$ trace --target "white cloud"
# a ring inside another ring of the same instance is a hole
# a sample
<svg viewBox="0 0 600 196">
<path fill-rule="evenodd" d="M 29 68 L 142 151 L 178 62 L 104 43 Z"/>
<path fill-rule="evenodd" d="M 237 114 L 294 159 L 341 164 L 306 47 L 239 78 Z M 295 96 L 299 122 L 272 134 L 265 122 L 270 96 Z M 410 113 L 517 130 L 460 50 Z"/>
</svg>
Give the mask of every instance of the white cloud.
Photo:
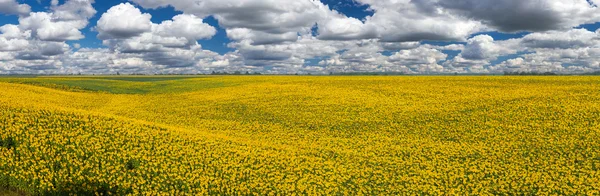
<svg viewBox="0 0 600 196">
<path fill-rule="evenodd" d="M 495 59 L 499 56 L 511 53 L 516 53 L 516 51 L 502 44 L 508 42 L 495 42 L 493 37 L 486 35 L 478 35 L 468 40 L 468 41 L 461 54 L 462 58 L 473 60 L 491 60 Z"/>
<path fill-rule="evenodd" d="M 331 18 L 339 18 L 343 21 L 342 16 L 330 9 L 318 0 L 285 1 L 275 0 L 248 0 L 244 1 L 234 0 L 207 0 L 199 2 L 192 0 L 171 1 L 159 0 L 131 0 L 144 8 L 153 8 L 171 6 L 178 10 L 182 11 L 186 14 L 192 14 L 201 18 L 212 16 L 218 20 L 219 25 L 227 29 L 232 35 L 227 35 L 237 40 L 247 39 L 255 45 L 264 44 L 271 44 L 279 42 L 291 41 L 299 34 L 303 35 L 311 33 L 311 28 L 317 23 L 329 20 Z M 245 30 L 250 35 L 241 37 L 238 33 Z"/>
<path fill-rule="evenodd" d="M 44 41 L 57 41 L 78 40 L 84 38 L 83 34 L 79 31 L 88 25 L 88 21 L 96 12 L 91 5 L 95 1 L 91 0 L 70 0 L 59 6 L 52 6 L 52 12 L 35 12 L 31 13 L 27 16 L 21 17 L 19 19 L 19 28 L 23 30 L 27 30 L 31 31 L 32 35 Z"/>
<path fill-rule="evenodd" d="M 247 0 L 243 1 L 235 0 L 207 0 L 203 1 L 185 0 L 178 1 L 158 0 L 131 0 L 145 8 L 153 8 L 171 6 L 186 13 L 196 15 L 202 18 L 211 15 L 218 19 L 221 25 L 227 28 L 245 28 L 272 33 L 284 33 L 292 31 L 299 31 L 306 27 L 310 28 L 317 21 L 327 13 L 328 9 L 319 1 L 312 0 L 294 1 L 264 0 Z"/>
<path fill-rule="evenodd" d="M 31 35 L 31 31 L 22 31 L 19 27 L 18 25 L 8 24 L 7 24 L 3 26 L 0 26 L 0 32 L 2 32 L 1 36 L 7 38 L 29 38 Z"/>
<path fill-rule="evenodd" d="M 493 0 L 357 0 L 363 4 L 369 5 L 374 12 L 373 16 L 367 17 L 365 23 L 353 22 L 343 22 L 346 26 L 340 26 L 341 32 L 350 28 L 349 35 L 356 34 L 366 26 L 377 31 L 377 37 L 384 41 L 454 40 L 464 40 L 473 33 L 495 29 L 508 32 L 529 31 L 564 30 L 584 24 L 600 22 L 600 9 L 596 6 L 591 5 L 587 0 L 569 0 L 565 1 L 545 0 L 530 1 L 514 0 L 497 1 Z"/>
<path fill-rule="evenodd" d="M 31 13 L 29 17 L 19 19 L 20 27 L 29 30 L 33 32 L 35 36 L 42 40 L 49 41 L 55 41 L 78 40 L 84 38 L 83 34 L 79 30 L 80 25 L 77 26 L 70 22 L 58 21 L 60 22 L 52 22 L 52 14 L 43 12 L 34 12 L 36 13 Z"/>
<path fill-rule="evenodd" d="M 560 1 L 554 0 L 537 0 L 533 1 L 511 0 L 504 0 L 500 1 L 494 0 L 415 0 L 414 3 L 422 5 L 421 10 L 429 10 L 433 13 L 442 11 L 470 18 L 474 20 L 480 21 L 488 26 L 501 31 L 513 32 L 520 31 L 535 31 L 558 30 L 566 29 L 578 26 L 581 24 L 592 23 L 600 21 L 600 11 L 598 7 L 591 5 L 588 0 L 564 0 Z"/>
<path fill-rule="evenodd" d="M 64 42 L 70 40 L 78 40 L 84 37 L 80 30 L 84 28 L 88 25 L 88 21 L 96 12 L 92 6 L 93 0 L 69 0 L 60 5 L 56 2 L 52 2 L 48 12 L 35 12 L 19 15 L 19 24 L 7 24 L 0 27 L 0 51 L 4 51 L 0 56 L 5 62 L 0 66 L 3 70 L 12 72 L 33 73 L 47 73 L 60 71 L 65 62 L 70 59 L 63 59 L 65 54 L 70 53 L 70 46 Z"/>
<path fill-rule="evenodd" d="M 321 20 L 318 26 L 319 39 L 332 40 L 350 40 L 363 39 L 374 38 L 378 36 L 376 30 L 376 26 L 363 24 L 363 22 L 357 19 L 345 17 L 337 14 L 333 14 L 327 19 Z"/>
<path fill-rule="evenodd" d="M 22 50 L 28 47 L 29 43 L 28 39 L 31 35 L 30 31 L 26 31 L 24 32 L 19 29 L 17 25 L 14 25 L 8 24 L 0 27 L 0 32 L 3 34 L 0 34 L 0 51 L 17 51 Z"/>
<path fill-rule="evenodd" d="M 599 45 L 600 43 L 600 34 L 583 29 L 573 29 L 568 31 L 552 31 L 540 33 L 533 33 L 525 36 L 521 41 L 523 45 L 532 48 L 557 48 L 564 49 L 584 47 Z"/>
<path fill-rule="evenodd" d="M 203 20 L 193 15 L 181 14 L 173 17 L 173 20 L 164 21 L 154 30 L 155 34 L 166 37 L 181 37 L 185 38 L 190 41 L 193 41 L 201 39 L 208 39 L 216 34 L 216 29 L 208 24 L 203 23 Z"/>
<path fill-rule="evenodd" d="M 96 28 L 99 33 L 97 38 L 104 39 L 118 39 L 129 38 L 137 36 L 145 32 L 151 31 L 152 25 L 151 18 L 151 14 L 142 14 L 140 10 L 128 3 L 121 3 L 121 4 L 111 7 L 106 13 L 102 14 L 101 18 L 98 20 Z"/>
<path fill-rule="evenodd" d="M 389 57 L 382 54 L 383 47 L 375 42 L 361 42 L 340 54 L 336 54 L 319 62 L 319 66 L 324 66 L 326 71 L 333 72 L 379 72 L 377 71 L 390 72 L 419 73 L 438 73 L 447 72 L 445 68 L 438 63 L 447 58 L 447 55 L 429 45 L 422 45 L 415 48 L 404 49 L 394 53 Z"/>
<path fill-rule="evenodd" d="M 384 42 L 380 44 L 382 45 L 382 47 L 386 50 L 400 50 L 411 49 L 419 47 L 421 44 L 418 42 Z"/>
<path fill-rule="evenodd" d="M 167 20 L 157 24 L 150 22 L 151 15 L 146 13 L 142 13 L 139 9 L 128 3 L 122 3 L 111 8 L 102 16 L 98 23 L 99 38 L 104 39 L 103 43 L 108 46 L 114 51 L 128 53 L 161 52 L 178 48 L 191 48 L 198 47 L 197 40 L 210 38 L 216 34 L 216 29 L 208 24 L 204 23 L 202 19 L 193 15 L 183 14 L 174 16 L 172 20 Z M 129 18 L 129 20 L 123 20 L 122 17 Z"/>
<path fill-rule="evenodd" d="M 503 62 L 497 65 L 490 67 L 490 70 L 497 72 L 502 72 L 506 71 L 513 72 L 517 71 L 522 72 L 547 72 L 570 73 L 576 73 L 600 71 L 600 49 L 599 45 L 594 47 L 589 47 L 569 49 L 539 49 L 534 53 L 526 54 L 521 57 Z"/>
<path fill-rule="evenodd" d="M 463 40 L 471 34 L 476 32 L 482 29 L 480 22 L 449 13 L 438 7 L 433 7 L 433 4 L 423 7 L 417 2 L 427 2 L 423 0 L 419 1 L 401 0 L 358 0 L 359 3 L 367 4 L 375 11 L 372 17 L 366 17 L 365 25 L 371 26 L 375 28 L 379 37 L 382 41 L 391 42 L 419 41 L 424 40 Z M 432 10 L 421 10 L 425 8 Z"/>
<path fill-rule="evenodd" d="M 244 28 L 234 28 L 232 29 L 226 29 L 227 35 L 230 39 L 238 41 L 247 41 L 255 45 L 274 44 L 288 41 L 292 42 L 298 40 L 298 34 L 294 32 L 285 33 L 281 34 L 272 34 L 264 32 L 258 31 L 254 31 L 250 29 Z"/>
<path fill-rule="evenodd" d="M 29 43 L 27 40 L 21 39 L 8 39 L 4 37 L 0 37 L 0 51 L 17 51 L 22 50 L 28 47 Z"/>
<path fill-rule="evenodd" d="M 483 35 L 472 39 L 461 54 L 450 61 L 446 62 L 446 66 L 457 67 L 464 67 L 468 68 L 476 66 L 489 66 L 489 71 L 498 73 L 507 72 L 548 72 L 571 73 L 600 71 L 600 33 L 596 32 L 592 32 L 584 29 L 573 29 L 565 31 L 552 31 L 529 34 L 519 39 L 514 39 L 503 41 L 494 41 L 489 37 Z M 525 53 L 495 65 L 491 65 L 490 60 L 495 59 L 499 56 L 519 53 Z"/>
<path fill-rule="evenodd" d="M 487 35 L 481 35 L 468 39 L 472 34 L 483 31 L 537 31 L 556 30 L 560 32 L 581 24 L 599 21 L 597 9 L 584 0 L 572 0 L 561 2 L 548 0 L 532 1 L 507 0 L 498 2 L 489 0 L 480 1 L 438 0 L 356 0 L 362 4 L 367 5 L 374 14 L 366 17 L 363 21 L 345 16 L 331 9 L 319 1 L 308 0 L 300 1 L 249 0 L 245 1 L 225 0 L 209 0 L 201 1 L 131 0 L 142 7 L 149 8 L 171 6 L 178 10 L 201 18 L 209 16 L 216 18 L 221 26 L 226 29 L 227 35 L 233 42 L 227 45 L 236 50 L 226 58 L 210 65 L 221 66 L 226 65 L 240 68 L 246 66 L 257 68 L 271 66 L 281 70 L 295 71 L 310 70 L 326 71 L 331 70 L 361 71 L 403 70 L 409 72 L 434 72 L 469 71 L 486 72 L 490 63 L 502 56 L 537 52 L 537 47 L 526 45 L 527 39 L 517 39 L 498 41 Z M 424 40 L 447 41 L 463 41 L 467 44 L 452 44 L 437 46 L 419 44 Z M 459 55 L 447 61 L 447 56 L 442 50 L 460 51 Z M 321 58 L 320 66 L 303 65 L 308 59 Z M 313 26 L 318 28 L 316 37 L 311 33 Z M 383 55 L 384 50 L 393 52 L 390 57 Z M 146 51 L 155 51 L 155 47 L 147 47 Z M 493 9 L 495 5 L 503 9 Z M 526 38 L 532 38 L 535 34 Z"/>
<path fill-rule="evenodd" d="M 29 5 L 25 4 L 20 4 L 15 0 L 0 0 L 0 14 L 2 13 L 6 14 L 25 15 L 29 14 L 31 12 L 31 8 Z"/>
<path fill-rule="evenodd" d="M 117 4 L 102 15 L 94 28 L 107 49 L 82 48 L 78 43 L 65 44 L 65 41 L 84 39 L 82 31 L 96 13 L 92 0 L 67 0 L 61 6 L 60 1 L 51 0 L 46 12 L 30 12 L 26 4 L 19 4 L 12 0 L 0 0 L 0 13 L 7 13 L 3 8 L 12 7 L 8 14 L 19 15 L 19 24 L 5 24 L 0 27 L 0 72 L 23 73 L 116 73 L 189 73 L 217 71 L 257 71 L 265 73 L 328 72 L 382 72 L 429 73 L 529 71 L 583 72 L 600 70 L 600 30 L 572 29 L 582 24 L 600 22 L 600 14 L 597 0 L 541 0 L 531 1 L 509 0 L 356 0 L 356 3 L 365 4 L 373 15 L 360 19 L 348 17 L 317 0 L 182 0 L 178 1 L 158 0 L 130 0 L 145 8 L 153 8 L 171 6 L 182 13 L 162 22 L 152 23 L 152 16 L 129 3 Z M 218 30 L 205 22 L 208 16 L 215 18 L 231 40 L 227 45 L 234 51 L 221 55 L 204 48 L 197 40 L 212 39 Z M 490 35 L 471 36 L 476 33 L 494 31 L 532 31 L 524 37 L 506 40 L 496 40 Z M 442 41 L 442 44 L 423 44 L 424 40 Z M 492 66 L 497 59 L 508 59 L 503 62 Z"/>
<path fill-rule="evenodd" d="M 403 50 L 395 53 L 389 57 L 389 61 L 392 62 L 399 63 L 405 65 L 411 65 L 409 66 L 424 64 L 435 64 L 446 59 L 447 55 L 436 49 L 424 47 L 421 47 L 409 50 Z"/>
<path fill-rule="evenodd" d="M 483 73 L 488 72 L 485 67 L 490 65 L 492 61 L 497 59 L 501 56 L 512 55 L 516 54 L 520 51 L 527 49 L 520 45 L 520 39 L 513 39 L 497 41 L 492 37 L 488 35 L 478 35 L 469 39 L 468 38 L 466 45 L 457 45 L 455 44 L 436 48 L 444 50 L 457 50 L 462 51 L 457 56 L 443 63 L 445 67 L 453 72 L 472 72 Z"/>
<path fill-rule="evenodd" d="M 87 20 L 95 15 L 97 12 L 92 5 L 96 1 L 92 0 L 70 0 L 59 6 L 57 2 L 52 4 L 51 9 L 53 14 L 54 20 L 61 21 L 76 21 L 80 22 L 83 26 L 87 26 Z"/>
<path fill-rule="evenodd" d="M 63 54 L 69 50 L 70 48 L 66 43 L 62 42 L 51 42 L 31 40 L 27 48 L 16 53 L 17 54 L 15 58 L 23 60 L 30 60 L 47 59 L 51 57 Z"/>
<path fill-rule="evenodd" d="M 448 44 L 450 45 L 436 46 L 431 46 L 433 47 L 440 50 L 444 50 L 457 51 L 461 51 L 465 50 L 465 45 L 461 44 Z"/>
<path fill-rule="evenodd" d="M 394 64 L 397 64 L 405 66 L 411 69 L 411 72 L 416 73 L 440 73 L 445 71 L 445 68 L 441 65 L 439 63 L 447 58 L 447 55 L 436 49 L 426 46 L 422 46 L 417 48 L 408 50 L 402 50 L 393 54 L 393 55 L 389 57 L 389 61 Z"/>
</svg>

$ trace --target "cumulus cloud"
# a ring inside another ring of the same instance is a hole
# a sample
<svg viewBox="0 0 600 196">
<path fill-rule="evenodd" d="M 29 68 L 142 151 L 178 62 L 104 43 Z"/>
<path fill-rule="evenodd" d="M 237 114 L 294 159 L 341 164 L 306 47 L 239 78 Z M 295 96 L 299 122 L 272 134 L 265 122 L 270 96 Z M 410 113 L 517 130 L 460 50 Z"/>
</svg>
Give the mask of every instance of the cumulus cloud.
<svg viewBox="0 0 600 196">
<path fill-rule="evenodd" d="M 218 20 L 220 26 L 229 29 L 245 29 L 256 35 L 269 35 L 275 37 L 279 37 L 279 39 L 265 40 L 258 36 L 248 36 L 255 44 L 263 42 L 269 44 L 275 41 L 289 41 L 289 34 L 303 34 L 310 33 L 312 27 L 318 22 L 334 14 L 330 9 L 318 0 L 286 1 L 262 0 L 249 0 L 245 1 L 231 0 L 213 0 L 197 1 L 189 0 L 175 1 L 153 0 L 131 0 L 144 8 L 154 8 L 170 6 L 187 14 L 192 14 L 201 18 L 212 16 Z M 261 38 L 261 40 L 252 40 L 255 39 Z"/>
<path fill-rule="evenodd" d="M 76 21 L 80 23 L 85 26 L 88 23 L 87 20 L 95 15 L 97 12 L 92 5 L 95 1 L 93 0 L 70 0 L 59 6 L 58 2 L 52 3 L 51 9 L 53 14 L 54 20 L 59 21 Z"/>
<path fill-rule="evenodd" d="M 516 53 L 516 49 L 514 49 L 514 40 L 506 41 L 495 42 L 493 37 L 486 35 L 478 35 L 468 40 L 466 45 L 462 51 L 461 56 L 466 59 L 475 60 L 492 60 L 498 57 L 498 56 L 512 53 Z"/>
<path fill-rule="evenodd" d="M 446 68 L 452 72 L 458 72 L 462 73 L 467 72 L 486 73 L 490 71 L 486 69 L 491 63 L 492 61 L 496 60 L 501 56 L 514 55 L 527 49 L 520 44 L 520 39 L 499 40 L 499 41 L 488 35 L 482 34 L 484 35 L 478 35 L 468 39 L 465 45 L 455 44 L 444 46 L 437 46 L 436 48 L 443 50 L 450 50 L 461 51 L 458 55 L 442 63 Z"/>
<path fill-rule="evenodd" d="M 78 40 L 84 38 L 83 34 L 79 31 L 88 25 L 89 19 L 95 15 L 96 11 L 92 6 L 94 0 L 68 0 L 61 5 L 57 2 L 52 3 L 47 12 L 28 12 L 20 15 L 18 20 L 19 24 L 7 24 L 0 27 L 0 47 L 1 57 L 4 62 L 1 66 L 3 70 L 10 70 L 10 72 L 35 73 L 44 73 L 55 72 L 60 71 L 64 63 L 63 55 L 70 51 L 70 46 L 64 41 L 73 40 Z"/>
<path fill-rule="evenodd" d="M 530 31 L 534 32 L 552 30 L 564 30 L 584 24 L 594 23 L 600 21 L 600 11 L 597 4 L 586 0 L 572 0 L 564 1 L 546 0 L 532 1 L 510 0 L 496 1 L 488 0 L 359 0 L 357 1 L 368 6 L 374 11 L 373 16 L 367 17 L 364 23 L 357 20 L 345 19 L 339 19 L 330 25 L 321 25 L 325 39 L 348 38 L 378 38 L 384 41 L 395 42 L 431 40 L 449 41 L 450 40 L 463 41 L 470 35 L 479 31 L 496 30 L 507 32 Z M 331 32 L 344 32 L 337 35 Z"/>
<path fill-rule="evenodd" d="M 386 50 L 398 50 L 411 49 L 419 47 L 421 44 L 418 42 L 382 42 L 382 47 Z"/>
<path fill-rule="evenodd" d="M 71 0 L 66 2 L 62 5 L 56 5 L 51 7 L 51 12 L 34 12 L 19 18 L 19 28 L 30 31 L 34 37 L 44 41 L 57 41 L 78 40 L 84 38 L 83 34 L 79 31 L 88 25 L 88 21 L 96 12 L 92 6 L 93 0 Z"/>
<path fill-rule="evenodd" d="M 83 38 L 82 32 L 78 31 L 88 25 L 88 20 L 97 12 L 90 6 L 94 1 L 82 0 L 72 0 L 64 3 L 63 5 L 53 4 L 49 12 L 33 12 L 28 15 L 20 16 L 18 25 L 11 24 L 7 24 L 0 27 L 0 51 L 11 51 L 3 55 L 5 59 L 32 60 L 39 60 L 48 59 L 52 56 L 63 54 L 69 50 L 69 46 L 63 42 L 69 40 L 77 40 Z"/>
<path fill-rule="evenodd" d="M 324 71 L 337 72 L 370 72 L 374 71 L 391 72 L 418 73 L 435 73 L 446 72 L 446 68 L 438 64 L 447 58 L 447 54 L 442 53 L 441 51 L 429 45 L 423 45 L 412 48 L 403 49 L 388 56 L 381 54 L 385 50 L 380 43 L 369 41 L 365 41 L 354 44 L 340 54 L 336 54 L 319 62 L 320 66 L 324 67 Z"/>
<path fill-rule="evenodd" d="M 526 54 L 520 57 L 508 60 L 496 65 L 490 66 L 490 70 L 494 72 L 545 72 L 568 73 L 579 73 L 600 71 L 600 46 L 595 46 L 593 47 L 588 47 L 564 49 L 557 48 L 549 49 L 547 48 L 543 49 L 539 49 L 532 53 Z"/>
<path fill-rule="evenodd" d="M 398 62 L 402 64 L 408 65 L 423 64 L 435 64 L 447 58 L 447 55 L 436 49 L 424 47 L 421 47 L 409 50 L 404 50 L 397 52 L 388 58 L 392 62 Z"/>
<path fill-rule="evenodd" d="M 574 29 L 567 31 L 552 31 L 540 33 L 533 33 L 525 36 L 522 40 L 522 45 L 532 48 L 555 48 L 564 49 L 584 47 L 594 46 L 600 44 L 600 34 L 595 32 L 591 32 L 587 30 L 583 29 Z"/>
<path fill-rule="evenodd" d="M 319 64 L 320 68 L 309 66 L 295 70 L 315 70 L 326 71 L 328 67 L 345 67 L 339 70 L 385 70 L 399 64 L 403 65 L 395 70 L 407 70 L 412 72 L 427 71 L 476 71 L 487 72 L 491 62 L 501 56 L 514 55 L 520 53 L 534 53 L 541 45 L 534 46 L 532 41 L 547 42 L 536 36 L 549 30 L 560 32 L 579 25 L 599 21 L 593 1 L 575 0 L 560 2 L 545 0 L 525 2 L 509 0 L 497 2 L 488 1 L 394 0 L 357 0 L 359 4 L 367 5 L 374 14 L 361 20 L 345 16 L 330 8 L 319 1 L 270 1 L 260 0 L 238 1 L 199 1 L 131 0 L 144 8 L 154 8 L 171 6 L 177 10 L 202 18 L 211 16 L 218 20 L 220 26 L 226 29 L 227 35 L 233 42 L 227 45 L 237 50 L 229 55 L 236 58 L 219 59 L 214 65 L 246 65 L 252 67 L 270 66 L 296 68 L 308 59 L 317 58 L 324 58 Z M 474 33 L 494 30 L 510 32 L 519 31 L 541 31 L 525 38 L 498 41 L 487 35 L 481 35 L 469 38 Z M 452 44 L 437 46 L 423 45 L 418 42 L 423 40 L 444 41 L 464 41 L 466 44 Z M 447 61 L 448 56 L 441 51 L 461 51 L 458 55 Z M 431 58 L 411 53 L 409 52 L 422 52 Z M 393 52 L 390 56 L 382 55 L 384 51 Z M 406 54 L 415 55 L 413 59 L 407 58 Z M 421 63 L 409 63 L 419 58 Z M 317 29 L 316 35 L 312 36 L 314 29 Z"/>
<path fill-rule="evenodd" d="M 424 2 L 431 1 L 430 5 L 446 9 L 459 15 L 463 15 L 473 19 L 482 21 L 483 23 L 501 31 L 509 32 L 524 31 L 541 31 L 566 29 L 578 26 L 581 24 L 592 23 L 600 21 L 600 10 L 597 6 L 598 2 L 593 5 L 587 0 L 567 0 L 563 1 L 549 0 L 524 1 L 520 0 L 505 0 L 501 1 L 491 0 L 419 0 L 416 2 Z"/>
<path fill-rule="evenodd" d="M 21 50 L 25 48 L 29 45 L 29 42 L 27 40 L 17 39 L 7 39 L 3 37 L 0 37 L 0 51 L 16 51 Z"/>
<path fill-rule="evenodd" d="M 468 68 L 476 66 L 481 66 L 488 67 L 488 71 L 500 73 L 505 72 L 545 72 L 574 73 L 600 71 L 600 56 L 600 33 L 596 32 L 592 32 L 584 29 L 574 29 L 565 31 L 551 31 L 528 34 L 522 38 L 503 41 L 495 41 L 486 36 L 479 36 L 470 40 L 460 55 L 445 63 L 448 67 L 461 67 Z M 490 60 L 506 55 L 516 55 L 507 60 L 495 65 L 490 64 Z"/>
<path fill-rule="evenodd" d="M 197 17 L 193 15 L 182 14 L 174 16 L 172 20 L 163 21 L 161 24 L 156 27 L 156 34 L 166 37 L 182 37 L 188 40 L 194 40 L 205 39 L 210 38 L 216 34 L 216 29 L 208 24 L 204 23 L 202 19 Z"/>
<path fill-rule="evenodd" d="M 19 18 L 19 28 L 31 31 L 33 36 L 45 41 L 57 41 L 78 40 L 84 38 L 83 34 L 79 31 L 88 25 L 88 21 L 96 12 L 91 6 L 94 0 L 71 0 L 60 6 L 55 6 L 52 8 L 53 12 L 35 12 L 31 13 L 27 16 Z"/>
<path fill-rule="evenodd" d="M 337 14 L 331 14 L 333 15 L 329 18 L 322 20 L 318 24 L 318 28 L 319 38 L 326 40 L 350 40 L 363 39 L 376 38 L 377 36 L 376 26 L 363 24 L 363 22 L 355 18 L 350 18 Z"/>
<path fill-rule="evenodd" d="M 346 22 L 345 26 L 338 26 L 338 28 L 355 30 L 354 34 L 363 35 L 354 37 L 369 38 L 377 38 L 385 42 L 404 42 L 428 40 L 441 40 L 445 41 L 456 40 L 464 40 L 467 36 L 483 28 L 479 21 L 471 20 L 465 17 L 459 15 L 455 15 L 436 8 L 431 5 L 430 10 L 426 11 L 422 10 L 426 6 L 422 6 L 419 2 L 428 3 L 424 1 L 415 1 L 403 0 L 399 1 L 381 0 L 358 0 L 358 2 L 368 5 L 374 12 L 373 16 L 367 17 L 364 23 L 356 20 Z M 326 29 L 336 29 L 336 28 L 324 27 Z"/>
<path fill-rule="evenodd" d="M 15 15 L 26 15 L 30 13 L 31 12 L 31 8 L 29 5 L 25 4 L 20 4 L 15 0 L 0 0 L 0 13 Z"/>
<path fill-rule="evenodd" d="M 0 32 L 3 34 L 0 34 L 0 51 L 17 51 L 22 50 L 28 47 L 30 42 L 26 39 L 30 39 L 30 31 L 28 31 L 24 32 L 19 29 L 17 25 L 14 25 L 8 24 L 0 27 Z"/>
<path fill-rule="evenodd" d="M 208 24 L 204 23 L 202 19 L 193 15 L 183 14 L 174 16 L 172 20 L 167 20 L 157 24 L 150 22 L 151 14 L 143 13 L 139 9 L 128 3 L 122 3 L 111 8 L 105 13 L 101 17 L 96 28 L 99 33 L 98 38 L 103 39 L 103 43 L 108 46 L 114 51 L 129 53 L 152 52 L 165 51 L 171 48 L 188 48 L 197 46 L 197 40 L 210 38 L 216 34 L 216 29 Z"/>
<path fill-rule="evenodd" d="M 239 0 L 210 0 L 200 1 L 186 0 L 178 1 L 156 0 L 131 0 L 145 8 L 156 8 L 160 7 L 171 6 L 186 13 L 196 15 L 202 18 L 211 15 L 218 19 L 221 25 L 227 28 L 245 28 L 273 33 L 283 33 L 293 31 L 298 31 L 304 28 L 310 27 L 321 17 L 325 14 L 328 9 L 319 1 L 311 0 L 293 1 L 255 0 L 237 1 Z"/>
<path fill-rule="evenodd" d="M 117 39 L 128 38 L 132 37 L 137 36 L 145 32 L 149 32 L 152 28 L 151 15 L 149 14 L 144 14 L 138 9 L 132 5 L 128 3 L 121 3 L 121 4 L 111 7 L 106 13 L 102 14 L 101 18 L 98 20 L 96 28 L 99 32 L 98 37 L 100 39 Z"/>
<path fill-rule="evenodd" d="M 292 42 L 298 40 L 298 33 L 292 32 L 281 34 L 272 34 L 264 32 L 258 31 L 254 31 L 250 29 L 244 28 L 234 28 L 232 29 L 226 29 L 227 35 L 230 39 L 238 41 L 247 41 L 255 45 L 275 44 L 288 41 Z"/>
<path fill-rule="evenodd" d="M 55 41 L 78 40 L 84 38 L 83 34 L 79 30 L 77 25 L 76 27 L 73 23 L 67 22 L 52 22 L 52 14 L 47 13 L 43 12 L 37 12 L 35 13 L 31 13 L 30 17 L 23 18 L 19 20 L 21 27 L 25 29 L 32 30 L 35 36 L 42 40 L 49 41 Z"/>
<path fill-rule="evenodd" d="M 84 39 L 83 31 L 96 13 L 92 0 L 52 0 L 44 12 L 31 12 L 29 6 L 13 0 L 0 0 L 0 13 L 18 15 L 19 24 L 0 24 L 0 73 L 115 73 L 189 73 L 217 71 L 257 71 L 265 73 L 289 73 L 366 72 L 447 73 L 523 71 L 587 72 L 600 70 L 600 30 L 579 29 L 579 25 L 600 22 L 599 0 L 567 0 L 563 1 L 545 0 L 528 1 L 508 0 L 497 1 L 487 0 L 357 0 L 354 2 L 365 6 L 373 14 L 362 19 L 349 17 L 317 0 L 284 1 L 280 0 L 182 0 L 178 1 L 158 0 L 131 0 L 134 4 L 121 2 L 102 14 L 93 30 L 98 31 L 98 37 L 107 48 L 87 48 L 71 41 Z M 225 43 L 233 52 L 218 54 L 200 45 L 197 40 L 212 39 L 218 30 L 204 21 L 208 17 L 214 17 L 231 42 Z M 182 12 L 169 20 L 153 23 L 151 15 L 141 10 L 168 6 Z M 523 36 L 503 41 L 481 32 L 525 32 Z"/>
</svg>

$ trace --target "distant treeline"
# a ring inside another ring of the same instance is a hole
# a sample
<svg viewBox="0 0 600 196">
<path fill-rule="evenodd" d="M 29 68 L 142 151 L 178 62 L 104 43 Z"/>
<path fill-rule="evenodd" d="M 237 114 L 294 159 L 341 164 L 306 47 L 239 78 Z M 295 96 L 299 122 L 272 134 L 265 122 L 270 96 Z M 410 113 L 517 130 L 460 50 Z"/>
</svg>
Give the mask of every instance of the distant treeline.
<svg viewBox="0 0 600 196">
<path fill-rule="evenodd" d="M 511 76 L 516 76 L 520 75 L 527 76 L 544 76 L 563 75 L 600 75 L 600 71 L 596 71 L 598 72 L 593 72 L 574 74 L 559 74 L 552 72 L 504 72 L 504 75 Z"/>
<path fill-rule="evenodd" d="M 245 73 L 239 72 L 241 71 L 236 71 L 231 73 L 225 72 L 217 72 L 213 71 L 210 75 L 262 75 L 261 73 L 257 72 L 251 73 L 247 71 Z"/>
<path fill-rule="evenodd" d="M 338 73 L 330 72 L 329 76 L 330 75 L 342 75 L 340 76 L 347 75 L 359 75 L 357 76 L 364 75 L 407 75 L 403 72 L 340 72 Z"/>
<path fill-rule="evenodd" d="M 588 74 L 581 74 L 584 75 L 600 75 L 600 71 L 595 71 L 597 72 L 586 73 Z"/>
<path fill-rule="evenodd" d="M 504 72 L 504 75 L 511 76 L 522 75 L 529 76 L 546 75 L 558 75 L 558 74 L 551 72 Z"/>
<path fill-rule="evenodd" d="M 190 75 L 262 75 L 262 73 L 256 72 L 251 73 L 249 72 L 242 72 L 238 71 L 232 72 L 216 72 L 214 71 L 208 74 L 204 73 L 189 74 L 177 73 L 166 73 L 148 74 L 138 74 L 140 73 L 128 74 L 129 75 L 183 75 L 181 76 Z M 117 75 L 121 75 L 119 74 L 117 73 Z"/>
</svg>

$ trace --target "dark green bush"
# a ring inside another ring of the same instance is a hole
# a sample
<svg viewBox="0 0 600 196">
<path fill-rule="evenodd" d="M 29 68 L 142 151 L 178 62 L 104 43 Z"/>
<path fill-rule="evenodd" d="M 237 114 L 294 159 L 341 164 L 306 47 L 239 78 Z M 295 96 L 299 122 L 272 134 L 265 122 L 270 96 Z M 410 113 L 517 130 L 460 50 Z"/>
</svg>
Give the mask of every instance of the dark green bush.
<svg viewBox="0 0 600 196">
<path fill-rule="evenodd" d="M 16 140 L 12 137 L 8 137 L 3 139 L 1 137 L 0 140 L 0 147 L 7 148 L 7 149 L 11 149 L 16 148 L 17 144 Z"/>
<path fill-rule="evenodd" d="M 126 164 L 126 169 L 131 170 L 137 169 L 140 165 L 141 164 L 139 160 L 135 159 L 130 159 Z"/>
</svg>

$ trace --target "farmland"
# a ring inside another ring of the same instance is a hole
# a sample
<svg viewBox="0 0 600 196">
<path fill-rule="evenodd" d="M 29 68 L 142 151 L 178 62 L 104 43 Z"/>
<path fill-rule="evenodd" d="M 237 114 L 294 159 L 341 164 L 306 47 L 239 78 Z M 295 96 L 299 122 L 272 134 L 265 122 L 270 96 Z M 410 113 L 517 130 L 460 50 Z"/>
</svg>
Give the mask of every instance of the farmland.
<svg viewBox="0 0 600 196">
<path fill-rule="evenodd" d="M 567 194 L 600 195 L 600 77 L 556 76 L 542 77 L 464 76 L 285 76 L 136 77 L 60 77 L 0 78 L 0 186 L 32 195 L 93 194 L 173 194 L 177 195 L 304 194 L 348 195 L 367 194 L 394 195 L 417 194 Z"/>
</svg>

